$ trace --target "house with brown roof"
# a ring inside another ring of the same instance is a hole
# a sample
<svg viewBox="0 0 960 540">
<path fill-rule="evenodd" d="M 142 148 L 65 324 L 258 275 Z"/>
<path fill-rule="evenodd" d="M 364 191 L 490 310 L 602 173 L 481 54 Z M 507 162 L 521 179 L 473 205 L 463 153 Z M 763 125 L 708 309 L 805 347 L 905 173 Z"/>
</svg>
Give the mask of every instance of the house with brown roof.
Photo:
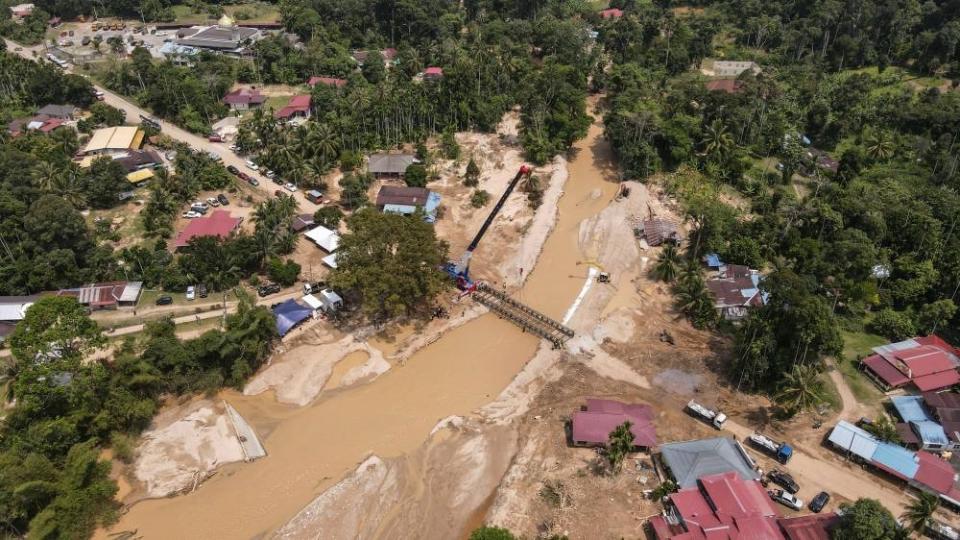
<svg viewBox="0 0 960 540">
<path fill-rule="evenodd" d="M 291 97 L 286 106 L 275 112 L 273 116 L 279 120 L 288 122 L 307 121 L 311 116 L 311 95 L 297 95 Z"/>
<path fill-rule="evenodd" d="M 118 281 L 114 282 L 94 283 L 76 288 L 62 289 L 56 292 L 56 296 L 68 296 L 76 298 L 80 304 L 92 310 L 109 309 L 115 309 L 119 306 L 135 306 L 141 294 L 143 283 L 139 281 L 135 282 Z"/>
<path fill-rule="evenodd" d="M 650 246 L 658 246 L 666 242 L 678 244 L 681 239 L 679 228 L 676 222 L 665 218 L 653 217 L 642 222 L 639 231 Z"/>
<path fill-rule="evenodd" d="M 705 85 L 706 89 L 710 91 L 718 91 L 730 94 L 736 94 L 741 92 L 743 87 L 742 81 L 735 79 L 716 79 L 706 82 Z"/>
<path fill-rule="evenodd" d="M 766 303 L 766 294 L 759 287 L 762 277 L 759 271 L 751 269 L 745 266 L 732 264 L 723 266 L 718 276 L 705 282 L 714 302 L 714 307 L 725 320 L 734 321 L 741 320 L 746 317 L 751 308 L 760 307 Z"/>
<path fill-rule="evenodd" d="M 957 369 L 960 364 L 960 351 L 936 335 L 932 335 L 910 339 L 873 348 L 873 355 L 861 360 L 860 365 L 866 375 L 885 392 L 901 389 L 917 390 L 921 392 L 942 391 L 960 383 L 960 374 Z"/>
<path fill-rule="evenodd" d="M 347 80 L 338 78 L 314 76 L 307 81 L 307 85 L 312 88 L 319 84 L 338 89 L 345 87 L 347 83 Z"/>
<path fill-rule="evenodd" d="M 238 111 L 244 111 L 262 106 L 267 100 L 267 96 L 260 93 L 259 89 L 255 88 L 239 88 L 226 94 L 223 99 L 224 103 L 229 106 L 231 110 Z"/>
<path fill-rule="evenodd" d="M 377 153 L 367 156 L 367 168 L 369 172 L 377 178 L 402 178 L 407 168 L 417 161 L 413 154 L 401 154 Z"/>
<path fill-rule="evenodd" d="M 239 228 L 243 218 L 231 216 L 230 211 L 220 210 L 215 210 L 210 216 L 193 219 L 176 237 L 174 245 L 178 249 L 188 246 L 191 240 L 194 238 L 206 236 L 216 236 L 222 238 L 226 238 Z"/>
</svg>

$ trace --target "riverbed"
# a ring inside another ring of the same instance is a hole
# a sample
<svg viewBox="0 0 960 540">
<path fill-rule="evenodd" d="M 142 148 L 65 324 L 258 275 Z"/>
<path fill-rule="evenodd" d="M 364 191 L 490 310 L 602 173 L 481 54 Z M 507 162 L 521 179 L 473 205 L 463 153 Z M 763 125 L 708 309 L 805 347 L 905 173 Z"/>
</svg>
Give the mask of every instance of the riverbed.
<svg viewBox="0 0 960 540">
<path fill-rule="evenodd" d="M 132 507 L 112 531 L 135 530 L 145 538 L 251 538 L 277 529 L 317 496 L 374 453 L 384 459 L 409 453 L 422 444 L 438 421 L 451 415 L 467 415 L 496 397 L 535 353 L 539 340 L 489 313 L 453 330 L 370 383 L 341 389 L 302 408 L 277 403 L 270 391 L 253 397 L 226 391 L 220 396 L 235 407 L 263 437 L 269 456 L 253 463 L 229 465 L 190 495 L 141 502 Z M 609 149 L 602 137 L 602 128 L 596 123 L 575 147 L 564 194 L 559 203 L 558 220 L 527 282 L 515 297 L 553 317 L 561 318 L 581 289 L 588 272 L 591 254 L 580 252 L 579 235 L 581 221 L 602 211 L 610 203 L 618 187 L 609 168 Z M 482 256 L 472 264 L 483 265 Z"/>
</svg>

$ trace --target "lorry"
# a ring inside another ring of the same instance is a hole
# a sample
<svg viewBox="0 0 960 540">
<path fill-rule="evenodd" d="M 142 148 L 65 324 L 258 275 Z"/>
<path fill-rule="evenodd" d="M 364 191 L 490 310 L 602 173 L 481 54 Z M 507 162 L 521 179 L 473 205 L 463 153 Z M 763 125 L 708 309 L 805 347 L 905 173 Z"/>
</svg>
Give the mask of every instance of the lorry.
<svg viewBox="0 0 960 540">
<path fill-rule="evenodd" d="M 791 459 L 793 452 L 792 446 L 784 442 L 780 442 L 758 433 L 753 433 L 748 438 L 751 443 L 756 447 L 774 457 L 780 464 L 785 464 Z"/>
<path fill-rule="evenodd" d="M 687 404 L 686 408 L 690 413 L 699 417 L 709 423 L 718 430 L 723 428 L 723 424 L 727 421 L 727 417 L 723 412 L 715 411 L 695 402 L 693 399 Z"/>
</svg>

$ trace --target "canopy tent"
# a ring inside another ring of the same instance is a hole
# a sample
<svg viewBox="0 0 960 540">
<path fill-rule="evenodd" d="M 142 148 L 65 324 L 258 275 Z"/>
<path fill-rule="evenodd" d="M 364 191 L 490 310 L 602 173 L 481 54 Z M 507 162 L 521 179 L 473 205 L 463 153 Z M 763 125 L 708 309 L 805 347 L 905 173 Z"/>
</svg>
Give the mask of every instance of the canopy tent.
<svg viewBox="0 0 960 540">
<path fill-rule="evenodd" d="M 284 336 L 292 329 L 302 321 L 311 317 L 313 310 L 309 307 L 301 304 L 292 298 L 274 307 L 273 311 L 276 318 L 277 328 L 280 337 Z"/>
</svg>

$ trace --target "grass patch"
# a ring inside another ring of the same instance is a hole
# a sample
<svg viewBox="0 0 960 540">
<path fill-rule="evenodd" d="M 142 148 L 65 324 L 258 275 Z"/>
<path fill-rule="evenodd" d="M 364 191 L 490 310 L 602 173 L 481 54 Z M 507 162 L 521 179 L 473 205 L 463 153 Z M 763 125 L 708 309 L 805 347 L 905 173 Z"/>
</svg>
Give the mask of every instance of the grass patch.
<svg viewBox="0 0 960 540">
<path fill-rule="evenodd" d="M 187 305 L 188 303 L 184 293 L 177 293 L 167 292 L 157 289 L 146 289 L 142 291 L 139 301 L 136 306 L 140 308 L 154 306 L 157 299 L 161 296 L 169 296 L 173 298 L 173 305 Z"/>
<path fill-rule="evenodd" d="M 224 13 L 233 18 L 240 24 L 247 23 L 266 23 L 279 22 L 281 18 L 279 9 L 274 5 L 261 2 L 251 2 L 224 6 Z M 172 7 L 175 21 L 179 23 L 207 23 L 214 22 L 220 18 L 204 10 L 197 14 L 189 5 L 177 5 Z"/>
<path fill-rule="evenodd" d="M 823 395 L 825 404 L 829 407 L 832 412 L 836 413 L 842 410 L 842 400 L 838 390 L 832 380 L 826 372 L 820 374 L 819 378 L 823 385 L 824 394 Z"/>
<path fill-rule="evenodd" d="M 876 406 L 884 398 L 884 394 L 878 389 L 870 379 L 859 370 L 858 365 L 860 359 L 868 355 L 873 347 L 887 343 L 888 339 L 864 332 L 840 331 L 844 342 L 842 357 L 837 360 L 838 368 L 857 400 L 866 405 Z"/>
<path fill-rule="evenodd" d="M 277 111 L 286 106 L 292 96 L 269 96 L 263 106 L 264 110 L 269 111 L 272 109 L 273 111 Z"/>
</svg>

